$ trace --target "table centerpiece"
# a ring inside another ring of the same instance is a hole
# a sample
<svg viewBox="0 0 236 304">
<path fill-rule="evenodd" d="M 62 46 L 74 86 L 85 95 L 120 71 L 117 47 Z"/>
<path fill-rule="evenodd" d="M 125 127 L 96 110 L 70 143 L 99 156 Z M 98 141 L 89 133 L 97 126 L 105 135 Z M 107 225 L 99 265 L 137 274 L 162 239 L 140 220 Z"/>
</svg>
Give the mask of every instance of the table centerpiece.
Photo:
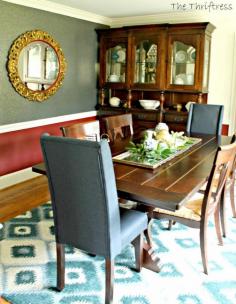
<svg viewBox="0 0 236 304">
<path fill-rule="evenodd" d="M 159 123 L 155 129 L 156 130 L 149 130 L 145 131 L 144 137 L 139 143 L 135 143 L 131 141 L 126 148 L 127 151 L 116 156 L 112 158 L 116 162 L 143 167 L 154 169 L 173 158 L 189 149 L 194 145 L 200 142 L 202 140 L 199 138 L 188 137 L 184 135 L 184 132 L 175 132 L 171 131 L 169 134 L 168 126 L 163 123 Z"/>
</svg>

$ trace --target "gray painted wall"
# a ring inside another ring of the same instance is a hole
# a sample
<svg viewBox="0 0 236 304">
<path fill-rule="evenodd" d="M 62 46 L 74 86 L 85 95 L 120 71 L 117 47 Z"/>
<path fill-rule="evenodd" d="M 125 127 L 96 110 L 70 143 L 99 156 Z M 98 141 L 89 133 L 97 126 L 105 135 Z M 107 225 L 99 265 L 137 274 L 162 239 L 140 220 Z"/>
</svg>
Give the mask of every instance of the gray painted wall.
<svg viewBox="0 0 236 304">
<path fill-rule="evenodd" d="M 96 87 L 97 79 L 97 36 L 95 30 L 97 28 L 102 28 L 105 26 L 60 15 L 0 1 L 0 125 L 8 124 L 63 115 L 87 111 L 94 110 L 97 102 L 97 91 Z M 6 67 L 8 56 L 8 52 L 14 40 L 22 34 L 33 29 L 39 29 L 47 31 L 60 45 L 64 53 L 68 67 L 62 87 L 58 90 L 56 94 L 42 103 L 34 102 L 29 101 L 16 92 L 9 81 Z"/>
</svg>

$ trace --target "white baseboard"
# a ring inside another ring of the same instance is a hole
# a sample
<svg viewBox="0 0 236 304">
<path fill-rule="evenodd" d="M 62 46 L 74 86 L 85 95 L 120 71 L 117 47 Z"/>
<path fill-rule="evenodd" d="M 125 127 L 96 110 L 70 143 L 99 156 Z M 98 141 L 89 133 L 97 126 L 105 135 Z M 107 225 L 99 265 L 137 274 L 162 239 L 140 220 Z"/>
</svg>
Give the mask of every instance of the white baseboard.
<svg viewBox="0 0 236 304">
<path fill-rule="evenodd" d="M 0 177 L 0 190 L 13 185 L 32 178 L 35 177 L 39 176 L 40 174 L 33 172 L 32 173 L 32 168 L 30 167 L 13 173 L 7 174 L 3 176 Z"/>
</svg>

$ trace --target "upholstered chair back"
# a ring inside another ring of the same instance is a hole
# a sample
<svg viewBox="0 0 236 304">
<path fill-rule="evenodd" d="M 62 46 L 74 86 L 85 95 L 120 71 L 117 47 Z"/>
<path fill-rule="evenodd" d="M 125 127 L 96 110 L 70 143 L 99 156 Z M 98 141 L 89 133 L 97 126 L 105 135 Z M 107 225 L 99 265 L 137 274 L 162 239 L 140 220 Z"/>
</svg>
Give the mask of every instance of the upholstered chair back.
<svg viewBox="0 0 236 304">
<path fill-rule="evenodd" d="M 110 149 L 107 141 L 99 142 L 44 135 L 41 138 L 41 144 L 45 162 L 49 184 L 54 215 L 56 239 L 57 243 L 65 244 L 69 244 L 93 254 L 101 255 L 113 259 L 121 250 L 120 223 L 120 218 L 114 172 Z"/>
<path fill-rule="evenodd" d="M 186 129 L 187 133 L 197 133 L 206 134 L 217 135 L 221 135 L 222 127 L 223 116 L 224 106 L 222 105 L 197 104 L 191 104 L 188 116 L 187 126 Z"/>
</svg>

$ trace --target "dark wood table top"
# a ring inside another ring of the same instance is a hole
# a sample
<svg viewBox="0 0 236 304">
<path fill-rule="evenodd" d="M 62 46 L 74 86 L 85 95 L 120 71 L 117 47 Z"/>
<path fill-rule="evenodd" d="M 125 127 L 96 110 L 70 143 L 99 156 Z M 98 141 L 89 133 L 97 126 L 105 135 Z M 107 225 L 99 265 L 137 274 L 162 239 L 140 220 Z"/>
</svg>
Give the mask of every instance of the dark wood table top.
<svg viewBox="0 0 236 304">
<path fill-rule="evenodd" d="M 197 192 L 205 182 L 210 172 L 216 151 L 219 145 L 224 145 L 230 143 L 231 138 L 226 136 L 216 137 L 208 135 L 192 134 L 193 137 L 198 137 L 203 138 L 201 142 L 182 154 L 172 159 L 168 162 L 155 169 L 149 169 L 128 165 L 118 163 L 114 163 L 114 167 L 118 193 L 118 197 L 135 201 L 151 207 L 159 207 L 173 211 L 177 209 L 188 200 L 190 196 Z M 111 150 L 114 156 L 124 151 L 124 147 L 127 143 L 126 141 L 123 146 L 119 143 L 111 144 Z M 44 164 L 42 163 L 33 166 L 32 170 L 37 173 L 46 174 Z"/>
</svg>

